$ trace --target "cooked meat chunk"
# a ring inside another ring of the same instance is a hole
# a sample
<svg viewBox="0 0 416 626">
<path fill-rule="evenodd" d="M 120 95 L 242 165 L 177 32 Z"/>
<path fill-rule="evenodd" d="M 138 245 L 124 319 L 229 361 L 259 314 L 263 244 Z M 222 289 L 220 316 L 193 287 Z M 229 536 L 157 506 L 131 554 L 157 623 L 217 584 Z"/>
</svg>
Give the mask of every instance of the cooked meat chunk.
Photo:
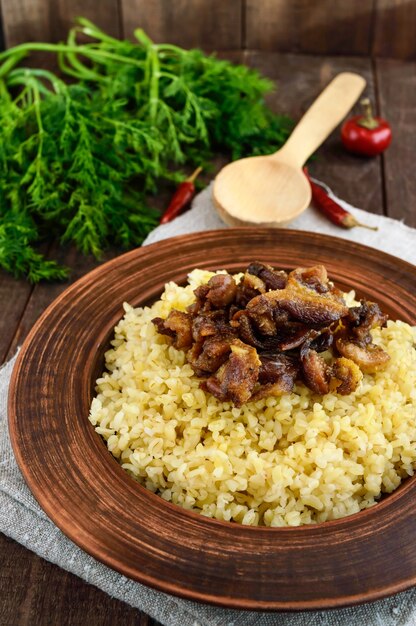
<svg viewBox="0 0 416 626">
<path fill-rule="evenodd" d="M 261 293 L 265 293 L 267 289 L 265 283 L 257 276 L 246 271 L 244 275 L 237 286 L 236 303 L 240 307 L 245 307 L 250 300 Z"/>
<path fill-rule="evenodd" d="M 314 336 L 316 331 L 312 330 L 307 326 L 299 322 L 288 322 L 279 329 L 279 333 L 280 341 L 278 345 L 280 351 L 286 351 L 292 350 L 301 346 L 308 340 Z"/>
<path fill-rule="evenodd" d="M 173 339 L 174 339 L 176 335 L 174 331 L 170 329 L 165 326 L 166 319 L 160 318 L 161 317 L 157 317 L 152 319 L 152 323 L 156 326 L 158 333 L 164 335 L 168 336 Z"/>
<path fill-rule="evenodd" d="M 337 320 L 346 315 L 348 308 L 344 305 L 330 298 L 324 296 L 305 288 L 290 289 L 286 288 L 284 290 L 278 291 L 272 291 L 253 299 L 248 303 L 247 308 L 250 314 L 260 328 L 265 327 L 270 327 L 271 332 L 273 317 L 280 315 L 284 312 L 288 313 L 294 320 L 302 322 L 306 324 L 325 325 Z"/>
<path fill-rule="evenodd" d="M 276 332 L 276 323 L 275 318 L 278 311 L 273 307 L 273 303 L 267 298 L 266 299 L 266 294 L 254 298 L 248 303 L 246 311 L 250 319 L 254 324 L 259 333 L 263 335 L 274 336 Z M 283 321 L 282 315 L 280 316 L 279 321 Z M 272 294 L 276 292 L 268 292 Z"/>
<path fill-rule="evenodd" d="M 338 320 L 348 312 L 348 308 L 343 299 L 337 290 L 329 290 L 325 292 L 323 285 L 320 291 L 315 283 L 313 287 L 308 284 L 303 284 L 295 279 L 295 275 L 291 273 L 289 277 L 287 289 L 287 301 L 284 306 L 294 317 L 305 323 L 320 324 L 328 324 Z M 281 294 L 278 290 L 275 294 Z"/>
<path fill-rule="evenodd" d="M 251 263 L 238 283 L 229 274 L 218 274 L 194 290 L 195 302 L 187 308 L 187 312 L 172 311 L 165 321 L 158 317 L 153 320 L 159 332 L 171 338 L 174 346 L 187 351 L 187 358 L 196 375 L 202 378 L 201 387 L 222 401 L 231 401 L 237 406 L 272 395 L 276 396 L 292 391 L 296 381 L 301 381 L 317 394 L 322 395 L 332 392 L 343 395 L 351 393 L 358 387 L 364 372 L 374 372 L 386 366 L 390 356 L 372 342 L 372 328 L 385 325 L 387 318 L 376 303 L 362 300 L 359 306 L 349 308 L 344 301 L 343 295 L 328 278 L 325 266 L 319 265 L 308 268 L 297 268 L 288 274 L 258 261 Z"/>
<path fill-rule="evenodd" d="M 246 311 L 244 310 L 237 313 L 232 320 L 232 324 L 234 328 L 238 329 L 238 333 L 241 339 L 246 343 L 259 349 L 262 349 L 264 345 L 264 341 L 257 337 L 254 329 L 253 324 Z"/>
<path fill-rule="evenodd" d="M 291 358 L 285 355 L 261 355 L 260 358 L 261 363 L 259 373 L 258 382 L 261 384 L 274 383 L 283 378 L 291 379 L 292 383 L 292 388 L 299 371 L 299 365 L 294 358 Z"/>
<path fill-rule="evenodd" d="M 216 308 L 222 308 L 230 304 L 234 301 L 237 291 L 237 286 L 233 277 L 227 274 L 216 274 L 208 282 L 209 290 L 206 295 L 206 299 Z"/>
<path fill-rule="evenodd" d="M 371 343 L 364 347 L 354 342 L 339 338 L 336 342 L 336 346 L 340 354 L 356 363 L 364 373 L 372 373 L 384 369 L 391 357 L 381 348 Z"/>
<path fill-rule="evenodd" d="M 334 391 L 341 395 L 348 395 L 356 390 L 363 377 L 363 375 L 358 365 L 351 360 L 344 357 L 340 357 L 335 360 L 332 366 L 330 385 L 330 391 Z"/>
<path fill-rule="evenodd" d="M 209 285 L 204 283 L 204 284 L 199 285 L 194 291 L 194 296 L 195 294 L 196 299 L 202 301 L 202 303 L 204 303 L 206 299 L 206 297 L 209 291 Z"/>
<path fill-rule="evenodd" d="M 267 291 L 267 287 L 263 280 L 257 275 L 253 274 L 248 271 L 246 271 L 241 281 L 246 291 L 253 290 L 254 295 L 257 295 L 259 293 L 264 293 Z"/>
<path fill-rule="evenodd" d="M 192 319 L 189 313 L 182 312 L 177 310 L 172 310 L 164 321 L 160 318 L 155 318 L 151 321 L 157 326 L 159 333 L 164 334 L 172 338 L 174 347 L 178 349 L 183 349 L 191 347 L 192 343 Z"/>
<path fill-rule="evenodd" d="M 271 266 L 258 262 L 253 262 L 248 267 L 237 287 L 236 303 L 241 307 L 245 307 L 250 300 L 260 294 L 272 289 L 281 289 L 285 287 L 287 280 L 287 272 L 274 270 Z"/>
<path fill-rule="evenodd" d="M 276 310 L 283 310 L 289 313 L 294 320 L 309 324 L 328 324 L 338 320 L 348 314 L 348 308 L 346 304 L 337 297 L 333 296 L 330 291 L 321 293 L 308 285 L 298 281 L 299 276 L 303 276 L 303 274 L 296 274 L 295 270 L 289 274 L 287 286 L 283 289 L 268 292 L 255 298 L 248 303 L 247 308 L 249 311 L 253 310 L 257 312 L 263 309 L 268 312 L 270 317 L 269 309 Z"/>
<path fill-rule="evenodd" d="M 201 386 L 222 401 L 231 401 L 238 407 L 247 402 L 250 398 L 258 378 L 259 370 L 261 363 L 256 350 L 252 347 L 245 344 L 236 338 L 230 343 L 231 353 L 226 363 L 216 375 L 203 382 Z"/>
<path fill-rule="evenodd" d="M 255 347 L 262 352 L 279 351 L 285 352 L 296 348 L 302 345 L 312 332 L 316 334 L 315 331 L 311 331 L 309 327 L 298 322 L 290 322 L 286 320 L 279 325 L 275 326 L 275 332 L 264 334 L 257 332 L 252 320 L 252 316 L 248 317 L 247 311 L 240 311 L 235 317 L 232 323 L 234 327 L 238 329 L 239 337 L 245 342 Z M 328 333 L 329 336 L 325 339 L 328 345 L 333 336 Z M 327 349 L 327 347 L 323 347 L 317 351 L 321 351 Z"/>
<path fill-rule="evenodd" d="M 289 274 L 289 283 L 297 282 L 297 283 L 310 288 L 321 294 L 330 291 L 331 286 L 329 283 L 326 268 L 322 265 L 318 265 L 311 268 L 298 268 Z"/>
<path fill-rule="evenodd" d="M 302 352 L 301 348 L 301 359 L 303 379 L 306 385 L 317 394 L 324 395 L 329 392 L 329 384 L 331 376 L 331 369 L 320 355 L 314 350 L 308 348 Z"/>
<path fill-rule="evenodd" d="M 205 338 L 209 336 L 215 335 L 217 331 L 217 326 L 214 319 L 206 315 L 200 314 L 193 318 L 192 329 L 192 334 L 194 342 L 200 342 Z"/>
<path fill-rule="evenodd" d="M 317 352 L 323 352 L 327 350 L 332 346 L 334 338 L 330 328 L 324 328 L 318 331 L 310 331 L 310 336 L 305 339 L 310 342 L 310 347 Z"/>
<path fill-rule="evenodd" d="M 303 374 L 306 384 L 316 393 L 323 395 L 329 392 L 335 392 L 341 395 L 347 395 L 355 391 L 363 376 L 359 366 L 351 360 L 343 357 L 336 359 L 330 366 L 325 362 L 323 358 L 319 356 L 317 352 L 309 349 L 305 353 L 301 358 L 302 362 Z"/>
<path fill-rule="evenodd" d="M 195 316 L 201 313 L 209 312 L 212 308 L 211 304 L 207 300 L 207 295 L 209 291 L 209 287 L 208 284 L 203 284 L 194 289 L 195 301 L 189 307 L 188 305 L 187 311 L 191 316 Z"/>
<path fill-rule="evenodd" d="M 189 351 L 187 355 L 188 360 L 196 373 L 201 376 L 216 372 L 227 359 L 231 349 L 230 345 L 234 338 L 231 335 L 225 336 L 218 335 L 209 337 L 202 344 L 195 344 L 200 349 L 193 351 Z"/>
<path fill-rule="evenodd" d="M 218 310 L 214 311 L 201 312 L 193 318 L 192 329 L 193 340 L 197 342 L 202 340 L 206 337 L 216 334 L 230 334 L 231 331 L 226 313 L 222 310 Z"/>
<path fill-rule="evenodd" d="M 373 302 L 361 300 L 360 306 L 351 308 L 345 321 L 350 330 L 350 333 L 356 342 L 363 346 L 372 342 L 372 338 L 370 332 L 373 328 L 385 326 L 388 316 L 382 313 L 378 304 Z"/>
<path fill-rule="evenodd" d="M 287 273 L 282 270 L 275 270 L 272 266 L 257 261 L 250 263 L 247 269 L 247 274 L 256 276 L 260 278 L 264 284 L 266 289 L 264 290 L 271 290 L 282 289 L 286 286 L 287 280 Z"/>
<path fill-rule="evenodd" d="M 344 304 L 344 300 L 343 293 L 338 289 L 334 285 L 328 278 L 326 268 L 322 265 L 317 265 L 310 268 L 298 268 L 289 274 L 288 283 L 297 283 L 306 286 L 320 294 L 329 294 L 334 299 Z"/>
<path fill-rule="evenodd" d="M 250 401 L 256 401 L 261 399 L 265 397 L 276 396 L 280 396 L 285 393 L 289 393 L 293 390 L 294 382 L 288 377 L 284 377 L 279 379 L 274 383 L 266 383 L 260 386 L 258 390 L 254 392 L 252 396 L 250 397 Z"/>
<path fill-rule="evenodd" d="M 285 393 L 290 393 L 293 389 L 297 377 L 299 372 L 299 365 L 292 359 L 284 355 L 277 356 L 260 356 L 261 364 L 258 379 L 260 386 L 249 400 L 255 401 L 268 396 L 279 396 Z"/>
</svg>

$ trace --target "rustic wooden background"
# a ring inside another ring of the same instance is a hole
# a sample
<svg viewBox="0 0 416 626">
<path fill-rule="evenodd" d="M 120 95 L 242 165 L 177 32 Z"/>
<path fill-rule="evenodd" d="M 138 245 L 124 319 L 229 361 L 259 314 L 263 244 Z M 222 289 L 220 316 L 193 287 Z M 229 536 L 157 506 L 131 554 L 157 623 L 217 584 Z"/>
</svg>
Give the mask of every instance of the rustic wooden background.
<svg viewBox="0 0 416 626">
<path fill-rule="evenodd" d="M 229 50 L 252 49 L 264 51 L 389 57 L 403 59 L 416 59 L 416 2 L 412 0 L 26 0 L 1 0 L 5 42 L 7 47 L 26 41 L 57 41 L 63 39 L 74 18 L 80 14 L 94 21 L 105 30 L 117 37 L 131 37 L 135 28 L 141 26 L 156 41 L 169 41 L 185 47 L 197 46 L 209 50 Z"/>
<path fill-rule="evenodd" d="M 131 37 L 135 27 L 142 26 L 155 41 L 168 41 L 187 47 L 198 46 L 208 51 L 217 50 L 225 57 L 255 67 L 277 82 L 278 91 L 270 96 L 269 103 L 272 108 L 298 119 L 314 98 L 336 73 L 347 70 L 359 72 L 368 80 L 367 93 L 375 104 L 378 113 L 388 118 L 393 128 L 394 138 L 391 148 L 381 157 L 374 159 L 360 159 L 342 150 L 337 129 L 319 151 L 319 157 L 311 166 L 312 174 L 329 184 L 340 197 L 371 212 L 388 215 L 416 228 L 416 178 L 414 174 L 416 123 L 416 0 L 0 0 L 5 44 L 10 46 L 27 41 L 56 41 L 64 39 L 69 27 L 77 15 L 86 16 L 113 35 Z M 153 620 L 30 552 L 16 542 L 0 535 L 0 626 L 114 626 L 155 626 Z M 33 287 L 23 280 L 17 281 L 4 272 L 0 272 L 0 363 L 12 356 L 46 306 L 67 287 L 68 283 L 43 284 Z M 54 242 L 44 247 L 47 256 L 73 267 L 72 282 L 97 265 L 95 260 L 84 258 L 73 249 Z M 158 197 L 160 208 L 166 199 Z"/>
</svg>

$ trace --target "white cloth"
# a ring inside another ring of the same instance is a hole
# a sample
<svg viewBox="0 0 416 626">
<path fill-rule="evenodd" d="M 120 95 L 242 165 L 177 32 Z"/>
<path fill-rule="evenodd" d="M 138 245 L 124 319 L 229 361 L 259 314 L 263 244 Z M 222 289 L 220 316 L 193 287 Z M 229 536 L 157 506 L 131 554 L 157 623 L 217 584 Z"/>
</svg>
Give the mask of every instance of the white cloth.
<svg viewBox="0 0 416 626">
<path fill-rule="evenodd" d="M 40 508 L 25 483 L 14 459 L 7 428 L 7 394 L 14 358 L 0 370 L 0 531 L 19 542 L 42 557 L 77 575 L 111 595 L 143 611 L 167 626 L 393 626 L 416 626 L 416 588 L 377 602 L 339 610 L 292 613 L 258 613 L 224 609 L 183 600 L 152 590 L 117 573 L 90 557 L 64 536 Z M 343 206 L 352 212 L 360 221 L 380 227 L 377 232 L 356 228 L 350 231 L 344 231 L 329 223 L 312 209 L 307 211 L 292 224 L 292 228 L 314 231 L 340 236 L 384 250 L 416 264 L 416 231 L 394 220 L 366 213 L 342 202 Z M 156 228 L 148 237 L 145 244 L 152 243 L 175 235 L 225 227 L 214 212 L 211 202 L 211 191 L 209 187 L 195 199 L 192 209 L 169 224 Z"/>
<path fill-rule="evenodd" d="M 336 200 L 342 207 L 351 212 L 358 221 L 370 226 L 379 227 L 376 231 L 365 228 L 357 227 L 347 230 L 334 225 L 315 209 L 310 208 L 301 214 L 297 219 L 290 223 L 290 229 L 316 232 L 339 237 L 367 245 L 399 257 L 416 265 L 416 229 L 410 228 L 397 220 L 369 213 L 354 207 L 337 197 L 326 187 L 330 196 Z M 149 234 L 145 241 L 144 245 L 156 242 L 174 236 L 194 232 L 227 228 L 218 216 L 212 205 L 212 184 L 195 198 L 191 210 L 179 216 L 173 221 L 158 227 Z"/>
</svg>

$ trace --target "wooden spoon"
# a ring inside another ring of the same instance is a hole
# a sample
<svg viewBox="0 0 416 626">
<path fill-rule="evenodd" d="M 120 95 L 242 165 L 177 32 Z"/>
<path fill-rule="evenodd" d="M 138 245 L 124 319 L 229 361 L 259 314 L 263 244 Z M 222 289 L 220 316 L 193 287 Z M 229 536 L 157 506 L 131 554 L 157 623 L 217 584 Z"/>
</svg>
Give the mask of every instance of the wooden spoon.
<svg viewBox="0 0 416 626">
<path fill-rule="evenodd" d="M 231 226 L 241 226 L 252 225 L 276 227 L 284 226 L 299 215 L 309 206 L 311 199 L 311 189 L 308 181 L 302 171 L 303 165 L 347 114 L 359 97 L 366 84 L 365 78 L 357 74 L 347 72 L 337 75 L 323 91 L 304 115 L 283 147 L 272 155 L 246 158 L 230 163 L 221 170 L 215 179 L 213 191 L 214 204 L 221 218 Z"/>
</svg>

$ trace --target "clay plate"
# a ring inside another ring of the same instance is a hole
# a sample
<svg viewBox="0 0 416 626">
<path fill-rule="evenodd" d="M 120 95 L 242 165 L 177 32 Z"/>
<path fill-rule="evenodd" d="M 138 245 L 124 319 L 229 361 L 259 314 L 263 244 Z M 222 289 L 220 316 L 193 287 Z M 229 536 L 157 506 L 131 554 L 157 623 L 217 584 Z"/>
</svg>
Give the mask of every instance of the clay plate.
<svg viewBox="0 0 416 626">
<path fill-rule="evenodd" d="M 341 520 L 297 528 L 255 528 L 211 520 L 182 509 L 145 490 L 121 469 L 87 419 L 95 378 L 102 371 L 104 353 L 116 323 L 122 315 L 123 300 L 137 306 L 157 298 L 168 280 L 183 282 L 191 268 L 240 270 L 255 258 L 286 269 L 323 262 L 338 286 L 344 289 L 356 288 L 358 295 L 377 301 L 392 317 L 416 324 L 416 267 L 376 250 L 336 238 L 291 230 L 231 229 L 183 236 L 132 251 L 96 269 L 66 290 L 45 312 L 30 333 L 20 353 L 13 373 L 9 399 L 10 432 L 16 457 L 28 485 L 45 512 L 69 538 L 100 561 L 131 578 L 158 589 L 187 598 L 234 608 L 287 610 L 318 609 L 343 606 L 376 599 L 416 585 L 416 477 L 406 480 L 398 490 L 370 509 Z"/>
</svg>

